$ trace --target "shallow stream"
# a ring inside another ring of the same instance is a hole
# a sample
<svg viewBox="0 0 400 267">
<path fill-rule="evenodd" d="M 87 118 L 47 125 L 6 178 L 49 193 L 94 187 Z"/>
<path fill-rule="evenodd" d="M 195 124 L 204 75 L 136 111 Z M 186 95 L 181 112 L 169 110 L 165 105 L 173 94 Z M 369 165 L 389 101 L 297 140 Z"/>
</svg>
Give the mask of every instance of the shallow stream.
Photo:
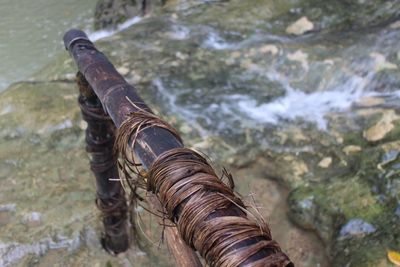
<svg viewBox="0 0 400 267">
<path fill-rule="evenodd" d="M 391 266 L 385 257 L 388 250 L 400 250 L 398 208 L 400 187 L 398 169 L 400 118 L 397 114 L 400 97 L 400 3 L 396 1 L 251 0 L 211 1 L 170 0 L 164 7 L 154 6 L 152 13 L 143 18 L 136 17 L 128 20 L 116 29 L 93 32 L 92 26 L 95 1 L 5 1 L 0 2 L 0 92 L 0 167 L 0 266 L 51 266 L 55 263 L 70 266 L 165 266 L 174 265 L 164 247 L 158 250 L 159 230 L 155 230 L 156 219 L 143 216 L 143 233 L 150 236 L 152 248 L 132 248 L 130 252 L 113 258 L 102 250 L 98 242 L 101 229 L 94 203 L 95 189 L 84 147 L 83 125 L 76 101 L 77 91 L 73 82 L 76 68 L 62 46 L 61 37 L 66 29 L 78 27 L 86 30 L 99 49 L 105 52 L 129 82 L 133 84 L 153 109 L 177 127 L 187 145 L 207 153 L 219 169 L 223 164 L 233 171 L 240 192 L 251 202 L 256 199 L 262 214 L 267 217 L 277 240 L 299 266 Z"/>
</svg>

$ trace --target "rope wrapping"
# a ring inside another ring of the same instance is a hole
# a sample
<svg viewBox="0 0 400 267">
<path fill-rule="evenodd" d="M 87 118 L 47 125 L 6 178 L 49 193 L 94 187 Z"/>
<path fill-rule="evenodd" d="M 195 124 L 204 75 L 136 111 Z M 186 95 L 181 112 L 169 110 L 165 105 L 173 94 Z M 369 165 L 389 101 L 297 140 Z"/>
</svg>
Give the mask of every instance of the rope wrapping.
<svg viewBox="0 0 400 267">
<path fill-rule="evenodd" d="M 134 191 L 139 187 L 144 188 L 156 196 L 162 205 L 164 214 L 177 228 L 182 238 L 188 245 L 201 254 L 209 266 L 231 267 L 242 266 L 268 266 L 272 267 L 295 266 L 281 250 L 278 244 L 272 239 L 270 229 L 260 215 L 250 213 L 243 201 L 233 190 L 233 178 L 224 168 L 222 175 L 228 177 L 229 186 L 225 184 L 202 155 L 190 149 L 182 147 L 168 150 L 157 157 L 147 172 L 140 171 L 140 164 L 135 162 L 133 152 L 139 133 L 145 129 L 156 127 L 162 128 L 170 132 L 179 140 L 182 140 L 176 130 L 153 114 L 143 109 L 131 113 L 118 129 L 115 146 L 115 152 L 121 157 L 120 169 L 126 178 L 120 181 L 128 184 L 129 188 Z"/>
</svg>

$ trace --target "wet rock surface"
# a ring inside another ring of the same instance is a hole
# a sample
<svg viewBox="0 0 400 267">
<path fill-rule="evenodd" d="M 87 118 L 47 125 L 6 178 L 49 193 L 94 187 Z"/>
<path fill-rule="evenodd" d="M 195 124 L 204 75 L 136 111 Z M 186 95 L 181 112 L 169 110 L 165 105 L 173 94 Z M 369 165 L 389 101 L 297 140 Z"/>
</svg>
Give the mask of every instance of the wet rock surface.
<svg viewBox="0 0 400 267">
<path fill-rule="evenodd" d="M 94 27 L 96 30 L 103 29 L 109 29 L 116 28 L 118 24 L 120 24 L 124 22 L 128 19 L 141 14 L 141 9 L 138 5 L 136 0 L 99 0 L 96 5 L 94 15 Z"/>
<path fill-rule="evenodd" d="M 240 191 L 252 203 L 254 197 L 271 226 L 273 235 L 299 266 L 390 266 L 386 259 L 387 249 L 400 250 L 400 229 L 398 212 L 400 152 L 397 91 L 400 87 L 398 28 L 395 21 L 398 11 L 399 1 L 238 1 L 169 1 L 164 7 L 123 32 L 98 42 L 97 46 L 106 54 L 156 112 L 175 126 L 181 133 L 187 145 L 205 153 L 219 166 L 226 166 L 232 170 Z M 13 85 L 0 96 L 0 184 L 0 239 L 3 264 L 37 265 L 56 262 L 87 266 L 86 258 L 95 259 L 90 265 L 135 266 L 174 265 L 167 252 L 145 246 L 142 250 L 136 249 L 116 258 L 105 254 L 97 241 L 101 229 L 94 203 L 94 182 L 89 169 L 84 146 L 83 128 L 76 102 L 77 93 L 73 81 L 75 67 L 66 54 L 38 73 L 31 82 Z M 160 235 L 155 218 L 149 219 L 144 216 L 143 232 L 157 245 Z M 42 215 L 39 225 L 30 228 L 25 224 L 24 216 L 36 211 Z M 304 17 L 301 30 L 289 34 L 286 29 Z"/>
<path fill-rule="evenodd" d="M 376 231 L 376 228 L 372 225 L 360 219 L 353 219 L 348 222 L 340 229 L 339 236 L 343 238 L 355 236 L 355 237 L 373 233 Z"/>
</svg>

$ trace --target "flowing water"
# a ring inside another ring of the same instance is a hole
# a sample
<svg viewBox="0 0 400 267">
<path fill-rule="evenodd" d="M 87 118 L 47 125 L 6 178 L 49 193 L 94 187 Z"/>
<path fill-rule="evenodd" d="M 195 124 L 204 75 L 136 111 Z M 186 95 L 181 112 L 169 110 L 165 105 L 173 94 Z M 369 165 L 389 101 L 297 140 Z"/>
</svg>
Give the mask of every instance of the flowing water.
<svg viewBox="0 0 400 267">
<path fill-rule="evenodd" d="M 62 36 L 66 30 L 73 27 L 77 27 L 89 30 L 92 28 L 94 9 L 96 2 L 95 0 L 81 1 L 75 0 L 59 1 L 39 0 L 35 1 L 25 0 L 16 1 L 10 0 L 0 0 L 0 56 L 1 60 L 0 69 L 0 91 L 4 90 L 10 83 L 26 79 L 52 61 L 59 55 L 63 47 Z"/>
<path fill-rule="evenodd" d="M 395 189 L 396 181 L 380 182 L 383 174 L 374 179 L 360 171 L 343 182 L 343 176 L 365 167 L 361 158 L 352 159 L 348 154 L 373 148 L 398 139 L 395 122 L 400 95 L 400 3 L 396 1 L 247 0 L 213 1 L 170 0 L 164 8 L 155 7 L 152 16 L 131 18 L 113 30 L 92 31 L 95 1 L 0 0 L 0 100 L 0 254 L 0 265 L 49 266 L 56 262 L 65 265 L 160 266 L 173 264 L 165 251 L 134 249 L 117 259 L 105 254 L 98 245 L 99 226 L 94 205 L 94 185 L 85 155 L 83 129 L 76 101 L 77 94 L 71 82 L 76 68 L 64 49 L 61 40 L 64 30 L 75 27 L 85 29 L 97 46 L 109 56 L 118 69 L 156 111 L 162 114 L 178 128 L 188 145 L 205 152 L 219 164 L 229 165 L 239 176 L 238 185 L 241 192 L 251 196 L 254 191 L 265 208 L 260 213 L 271 218 L 270 222 L 277 239 L 296 261 L 297 266 L 327 266 L 330 259 L 337 266 L 345 266 L 352 252 L 357 256 L 369 243 L 355 244 L 356 249 L 336 238 L 345 219 L 362 218 L 383 228 L 378 219 L 392 213 L 392 205 L 400 200 Z M 383 113 L 383 126 L 396 128 L 387 140 L 369 143 L 365 139 L 366 128 L 377 122 Z M 374 242 L 382 245 L 376 253 L 381 259 L 386 248 L 396 249 L 397 238 L 393 242 L 380 230 Z M 303 34 L 288 34 L 290 26 L 303 16 L 313 23 Z M 338 199 L 356 199 L 351 204 L 328 201 L 319 194 Z M 156 244 L 159 233 L 144 228 L 143 232 Z M 299 225 L 319 235 L 296 228 L 286 216 L 286 212 Z M 294 200 L 296 192 L 311 191 L 311 196 L 305 194 Z M 295 213 L 291 207 L 296 205 L 306 213 Z M 153 219 L 144 218 L 145 223 L 156 224 Z M 324 201 L 337 205 L 330 210 Z M 89 264 L 84 260 L 88 258 L 94 260 Z M 345 152 L 350 145 L 353 152 Z M 364 260 L 366 253 L 358 257 Z"/>
</svg>

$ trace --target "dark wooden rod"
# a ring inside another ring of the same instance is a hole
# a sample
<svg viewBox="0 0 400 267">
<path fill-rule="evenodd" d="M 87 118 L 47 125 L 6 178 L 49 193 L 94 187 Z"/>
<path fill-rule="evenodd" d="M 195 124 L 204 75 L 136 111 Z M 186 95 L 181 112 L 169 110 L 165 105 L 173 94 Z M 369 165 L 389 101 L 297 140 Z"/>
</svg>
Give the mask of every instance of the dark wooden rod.
<svg viewBox="0 0 400 267">
<path fill-rule="evenodd" d="M 104 54 L 97 50 L 94 45 L 88 38 L 86 34 L 79 30 L 73 29 L 64 34 L 64 43 L 66 48 L 74 59 L 80 71 L 85 77 L 90 84 L 102 103 L 104 109 L 110 116 L 118 128 L 129 116 L 133 112 L 137 111 L 137 108 L 130 103 L 133 102 L 139 107 L 151 112 L 151 110 L 138 95 L 135 89 L 125 81 L 125 80 L 117 71 Z M 183 145 L 175 136 L 165 129 L 157 127 L 151 127 L 140 132 L 134 145 L 133 150 L 142 163 L 144 168 L 148 169 L 159 155 L 172 149 L 183 147 Z M 243 216 L 243 210 L 232 204 L 229 208 L 216 210 L 212 215 L 216 217 L 229 216 Z M 266 257 L 267 257 L 275 252 L 268 249 L 262 249 L 249 258 L 242 266 L 250 264 Z M 240 248 L 245 248 L 261 241 L 257 238 L 250 238 L 240 244 Z"/>
<path fill-rule="evenodd" d="M 82 74 L 78 72 L 76 80 L 78 85 L 80 94 L 78 100 L 82 113 L 83 119 L 87 122 L 86 135 L 86 149 L 90 156 L 90 163 L 91 169 L 96 179 L 97 198 L 96 203 L 102 214 L 103 223 L 105 232 L 102 241 L 103 247 L 108 251 L 116 254 L 126 251 L 129 247 L 129 238 L 127 224 L 127 206 L 124 192 L 120 183 L 116 181 L 111 181 L 110 178 L 117 180 L 119 176 L 117 164 L 117 160 L 113 153 L 113 146 L 115 139 L 115 127 L 109 116 L 104 113 L 102 106 L 98 98 Z"/>
<path fill-rule="evenodd" d="M 93 89 L 103 105 L 104 109 L 112 119 L 118 128 L 123 123 L 129 114 L 137 110 L 131 103 L 132 102 L 141 108 L 151 112 L 151 110 L 144 102 L 136 92 L 133 86 L 129 85 L 109 61 L 104 54 L 97 50 L 93 44 L 89 40 L 85 33 L 79 30 L 74 29 L 67 32 L 64 37 L 65 46 L 77 63 L 79 71 L 83 74 Z M 172 135 L 169 131 L 158 128 L 148 128 L 140 133 L 136 144 L 134 150 L 139 157 L 144 167 L 148 169 L 157 156 L 164 152 L 177 147 L 181 147 L 184 145 Z"/>
<path fill-rule="evenodd" d="M 104 111 L 110 116 L 116 126 L 119 127 L 130 113 L 137 110 L 131 102 L 135 103 L 139 107 L 148 111 L 153 112 L 151 110 L 137 94 L 134 88 L 126 82 L 124 78 L 118 73 L 114 67 L 102 53 L 98 51 L 88 39 L 85 33 L 79 30 L 70 30 L 65 34 L 64 39 L 65 45 L 77 63 L 79 71 L 85 76 L 80 79 L 86 81 L 90 84 L 90 89 L 93 89 L 103 106 Z M 174 137 L 169 131 L 157 128 L 153 129 L 151 128 L 143 131 L 139 134 L 137 142 L 134 149 L 135 153 L 139 155 L 144 168 L 148 169 L 158 155 L 170 149 L 183 146 L 181 142 Z M 168 245 L 177 262 L 177 266 L 184 267 L 188 266 L 197 267 L 201 267 L 202 265 L 196 254 L 187 246 L 181 238 L 176 228 L 166 229 L 165 235 Z M 156 200 L 154 202 L 154 197 L 150 196 L 150 204 L 160 211 L 161 207 Z"/>
</svg>

